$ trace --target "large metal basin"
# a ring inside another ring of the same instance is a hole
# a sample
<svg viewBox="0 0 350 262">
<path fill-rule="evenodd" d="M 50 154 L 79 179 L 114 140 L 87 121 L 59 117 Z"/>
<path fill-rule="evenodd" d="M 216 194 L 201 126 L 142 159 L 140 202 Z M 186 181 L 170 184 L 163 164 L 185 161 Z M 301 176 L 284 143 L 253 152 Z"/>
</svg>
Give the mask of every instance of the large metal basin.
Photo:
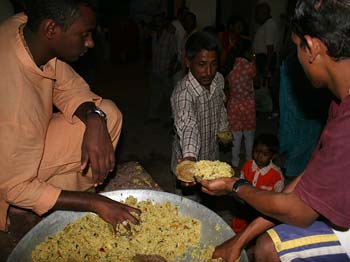
<svg viewBox="0 0 350 262">
<path fill-rule="evenodd" d="M 189 199 L 173 194 L 164 192 L 148 190 L 118 190 L 102 194 L 117 201 L 125 200 L 130 195 L 135 197 L 140 201 L 151 199 L 154 203 L 170 202 L 175 205 L 179 206 L 179 210 L 180 214 L 190 216 L 199 220 L 202 222 L 201 235 L 201 244 L 208 245 L 217 245 L 232 237 L 234 234 L 232 230 L 223 219 L 211 210 L 200 204 Z M 7 262 L 20 262 L 31 261 L 31 254 L 36 245 L 45 240 L 47 236 L 52 235 L 61 230 L 65 227 L 65 225 L 81 217 L 87 213 L 84 212 L 60 211 L 54 212 L 44 219 L 34 227 L 22 238 L 9 257 Z M 244 251 L 241 253 L 241 262 L 247 262 L 248 260 Z M 192 260 L 189 254 L 185 261 L 192 261 Z M 218 224 L 220 228 L 218 232 L 215 228 Z"/>
</svg>

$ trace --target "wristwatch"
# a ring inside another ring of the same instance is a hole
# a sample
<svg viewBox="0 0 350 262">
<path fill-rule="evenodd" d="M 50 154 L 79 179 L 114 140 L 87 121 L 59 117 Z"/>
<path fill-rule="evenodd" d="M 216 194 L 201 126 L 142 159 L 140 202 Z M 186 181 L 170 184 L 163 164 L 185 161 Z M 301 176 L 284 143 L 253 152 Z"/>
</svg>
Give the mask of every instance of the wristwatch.
<svg viewBox="0 0 350 262">
<path fill-rule="evenodd" d="M 92 108 L 88 110 L 87 109 L 86 116 L 87 116 L 92 113 L 98 114 L 99 116 L 105 120 L 107 120 L 107 116 L 106 116 L 105 112 L 104 112 L 99 108 L 97 107 L 93 107 L 95 108 Z"/>
<path fill-rule="evenodd" d="M 251 183 L 248 180 L 244 179 L 240 179 L 238 180 L 233 184 L 233 188 L 232 189 L 233 193 L 237 193 L 240 187 L 244 185 L 250 185 L 251 187 Z"/>
</svg>

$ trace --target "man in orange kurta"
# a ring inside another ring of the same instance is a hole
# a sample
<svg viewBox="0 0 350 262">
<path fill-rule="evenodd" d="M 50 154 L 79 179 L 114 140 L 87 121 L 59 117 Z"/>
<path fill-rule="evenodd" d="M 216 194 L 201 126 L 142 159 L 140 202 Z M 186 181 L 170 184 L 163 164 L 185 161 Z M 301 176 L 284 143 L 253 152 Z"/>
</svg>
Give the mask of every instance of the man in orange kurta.
<svg viewBox="0 0 350 262">
<path fill-rule="evenodd" d="M 95 25 L 95 13 L 91 7 L 81 3 L 75 6 L 73 2 L 71 7 L 76 9 L 71 23 L 66 27 L 58 23 L 54 17 L 41 19 L 38 26 L 33 22 L 29 24 L 30 15 L 34 16 L 38 10 L 28 4 L 28 25 L 26 15 L 19 14 L 10 18 L 0 25 L 0 197 L 0 230 L 6 230 L 9 223 L 7 213 L 10 205 L 32 210 L 40 215 L 51 209 L 58 209 L 92 211 L 97 213 L 108 222 L 114 225 L 126 219 L 137 222 L 129 211 L 134 209 L 92 193 L 71 191 L 84 191 L 95 185 L 101 184 L 114 165 L 114 149 L 119 138 L 122 122 L 122 115 L 116 106 L 109 100 L 104 100 L 89 90 L 87 83 L 67 64 L 61 60 L 70 61 L 75 60 L 94 45 L 91 35 L 91 31 Z M 59 8 L 62 0 L 42 0 L 42 5 L 50 5 Z M 59 113 L 52 113 L 53 104 L 59 109 Z M 107 120 L 103 119 L 105 112 Z"/>
</svg>

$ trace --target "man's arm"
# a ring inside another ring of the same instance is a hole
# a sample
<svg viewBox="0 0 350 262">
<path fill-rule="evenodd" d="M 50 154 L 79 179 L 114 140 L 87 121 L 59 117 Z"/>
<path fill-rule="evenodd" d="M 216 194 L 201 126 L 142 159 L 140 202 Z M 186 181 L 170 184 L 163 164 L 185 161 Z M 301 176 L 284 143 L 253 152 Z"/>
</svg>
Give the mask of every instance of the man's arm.
<svg viewBox="0 0 350 262">
<path fill-rule="evenodd" d="M 241 254 L 241 252 L 248 243 L 256 237 L 270 228 L 274 226 L 274 223 L 259 216 L 258 218 L 251 222 L 245 230 L 237 234 L 220 245 L 216 247 L 216 248 L 213 254 L 213 258 L 223 258 L 224 261 L 231 262 L 237 261 Z"/>
<path fill-rule="evenodd" d="M 187 91 L 181 90 L 183 91 L 177 91 L 171 99 L 173 115 L 174 115 L 174 125 L 176 129 L 177 136 L 178 136 L 181 148 L 183 158 L 190 159 L 190 158 L 197 159 L 199 154 L 200 146 L 200 139 L 197 121 L 194 110 L 192 104 L 191 96 Z"/>
<path fill-rule="evenodd" d="M 188 92 L 180 91 L 175 91 L 174 95 L 171 98 L 172 109 L 174 117 L 174 125 L 176 129 L 178 138 L 182 153 L 182 159 L 178 159 L 178 162 L 185 161 L 183 160 L 197 161 L 200 147 L 200 141 L 198 128 L 197 124 L 197 120 L 194 113 L 191 100 L 191 97 Z M 185 187 L 193 186 L 197 183 L 193 182 L 188 183 L 181 181 L 181 185 Z"/>
<path fill-rule="evenodd" d="M 75 112 L 75 114 L 81 121 L 85 123 L 86 127 L 82 143 L 81 169 L 84 170 L 90 162 L 92 170 L 92 176 L 96 186 L 103 183 L 106 176 L 113 170 L 115 163 L 115 159 L 114 150 L 110 136 L 108 132 L 106 120 L 100 115 L 93 112 L 96 108 L 95 104 L 91 102 L 85 102 L 79 106 Z"/>
<path fill-rule="evenodd" d="M 261 190 L 251 186 L 247 185 L 240 187 L 237 193 L 237 196 L 265 216 L 270 217 L 284 223 L 301 227 L 308 227 L 319 215 L 316 211 L 309 206 L 296 195 L 293 191 L 301 176 L 294 180 L 282 193 L 272 192 Z"/>
<path fill-rule="evenodd" d="M 135 224 L 138 224 L 138 220 L 129 212 L 134 212 L 140 215 L 140 210 L 128 206 L 110 199 L 101 195 L 97 194 L 86 192 L 61 191 L 61 192 L 53 208 L 55 210 L 87 211 L 96 213 L 103 219 L 114 227 L 119 223 L 123 221 L 128 220 Z"/>
<path fill-rule="evenodd" d="M 233 237 L 217 247 L 214 253 L 213 257 L 216 258 L 221 257 L 228 261 L 235 261 L 240 255 L 242 249 L 252 240 L 267 230 L 275 225 L 274 221 L 267 219 L 269 218 L 258 217 L 248 225 L 248 226 L 245 230 L 238 234 Z M 283 192 L 284 194 L 288 194 L 294 191 L 297 184 L 300 180 L 302 176 L 302 174 L 295 179 L 288 185 L 286 187 Z M 242 186 L 238 192 L 243 191 L 245 186 Z M 267 204 L 272 206 L 271 202 L 267 202 Z"/>
<path fill-rule="evenodd" d="M 85 124 L 87 124 L 88 112 L 91 112 L 92 110 L 97 109 L 97 108 L 93 102 L 84 102 L 86 103 L 82 103 L 77 109 L 74 114 L 75 115 Z"/>
</svg>

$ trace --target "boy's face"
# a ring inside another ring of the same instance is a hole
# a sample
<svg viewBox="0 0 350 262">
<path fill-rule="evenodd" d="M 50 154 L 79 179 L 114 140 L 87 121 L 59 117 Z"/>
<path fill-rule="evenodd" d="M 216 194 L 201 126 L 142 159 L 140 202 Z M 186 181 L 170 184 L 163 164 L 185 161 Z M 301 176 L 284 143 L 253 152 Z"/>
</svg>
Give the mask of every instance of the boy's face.
<svg viewBox="0 0 350 262">
<path fill-rule="evenodd" d="M 258 166 L 260 168 L 266 167 L 270 162 L 273 159 L 274 155 L 268 148 L 266 145 L 258 144 L 254 147 L 253 152 L 253 158 L 255 162 Z"/>
<path fill-rule="evenodd" d="M 187 58 L 186 61 L 186 66 L 188 67 L 195 78 L 199 83 L 202 86 L 209 90 L 212 82 L 216 74 L 218 65 L 217 56 L 217 55 L 216 51 L 210 51 L 202 49 L 190 62 Z"/>
</svg>

